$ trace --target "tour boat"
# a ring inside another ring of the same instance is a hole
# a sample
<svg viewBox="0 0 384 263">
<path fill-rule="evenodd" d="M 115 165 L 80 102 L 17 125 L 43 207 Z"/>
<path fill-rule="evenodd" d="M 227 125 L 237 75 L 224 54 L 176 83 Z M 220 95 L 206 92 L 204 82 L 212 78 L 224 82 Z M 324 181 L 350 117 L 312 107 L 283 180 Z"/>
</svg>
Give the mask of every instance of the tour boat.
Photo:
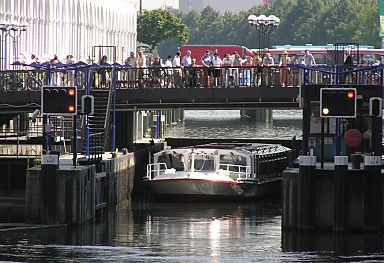
<svg viewBox="0 0 384 263">
<path fill-rule="evenodd" d="M 258 198 L 277 193 L 281 190 L 281 184 L 282 172 L 289 164 L 291 149 L 278 144 L 242 143 L 220 143 L 173 149 L 167 148 L 153 155 L 147 167 L 147 172 L 143 182 L 148 186 L 150 194 L 158 198 L 181 197 L 189 199 L 208 198 Z M 167 199 L 171 201 L 180 199 Z"/>
</svg>

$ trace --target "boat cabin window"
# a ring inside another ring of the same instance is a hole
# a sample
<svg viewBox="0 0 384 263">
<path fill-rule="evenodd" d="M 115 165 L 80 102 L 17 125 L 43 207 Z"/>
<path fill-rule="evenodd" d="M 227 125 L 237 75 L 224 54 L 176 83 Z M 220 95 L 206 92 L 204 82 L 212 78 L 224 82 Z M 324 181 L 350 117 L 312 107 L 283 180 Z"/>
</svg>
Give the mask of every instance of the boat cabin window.
<svg viewBox="0 0 384 263">
<path fill-rule="evenodd" d="M 194 159 L 194 169 L 197 171 L 204 171 L 215 170 L 214 165 L 214 157 L 211 155 L 207 155 L 195 154 Z"/>
<path fill-rule="evenodd" d="M 180 154 L 175 154 L 177 155 L 171 154 L 164 154 L 160 156 L 159 155 L 158 162 L 161 163 L 166 163 L 168 169 L 173 168 L 177 171 L 183 171 L 184 169 L 184 165 L 181 161 L 182 158 L 181 158 Z"/>
<path fill-rule="evenodd" d="M 223 164 L 241 165 L 246 166 L 247 164 L 246 158 L 242 156 L 238 155 L 230 154 L 226 155 L 220 155 L 220 163 Z"/>
<path fill-rule="evenodd" d="M 232 171 L 238 171 L 239 169 L 238 165 L 239 166 L 247 166 L 247 161 L 245 157 L 231 153 L 232 154 L 220 155 L 220 164 L 228 164 L 229 166 L 229 170 Z"/>
</svg>

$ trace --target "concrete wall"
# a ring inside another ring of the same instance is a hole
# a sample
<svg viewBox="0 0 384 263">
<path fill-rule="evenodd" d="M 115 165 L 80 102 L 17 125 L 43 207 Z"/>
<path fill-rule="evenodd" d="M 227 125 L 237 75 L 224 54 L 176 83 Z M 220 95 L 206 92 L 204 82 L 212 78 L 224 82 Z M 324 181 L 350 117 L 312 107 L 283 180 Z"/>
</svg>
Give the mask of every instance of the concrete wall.
<svg viewBox="0 0 384 263">
<path fill-rule="evenodd" d="M 131 201 L 131 195 L 133 188 L 134 184 L 135 170 L 135 162 L 133 153 L 128 153 L 130 154 L 120 156 L 112 161 L 112 166 L 114 167 L 113 171 L 116 178 L 116 204 L 118 205 L 127 201 Z"/>
<path fill-rule="evenodd" d="M 69 166 L 61 167 L 55 172 L 56 168 L 50 165 L 45 173 L 46 167 L 34 167 L 27 170 L 26 186 L 26 220 L 30 223 L 55 224 L 79 224 L 93 218 L 95 214 L 94 203 L 95 205 L 95 180 L 96 170 L 94 165 L 90 166 L 80 166 L 73 169 Z"/>
<path fill-rule="evenodd" d="M 69 165 L 47 165 L 34 167 L 27 170 L 26 183 L 26 216 L 27 222 L 33 223 L 50 224 L 81 224 L 96 217 L 96 208 L 105 210 L 114 209 L 117 205 L 130 200 L 133 187 L 134 177 L 134 154 L 129 154 L 123 155 L 119 154 L 116 158 L 104 160 L 98 165 L 90 165 L 73 167 Z"/>
</svg>

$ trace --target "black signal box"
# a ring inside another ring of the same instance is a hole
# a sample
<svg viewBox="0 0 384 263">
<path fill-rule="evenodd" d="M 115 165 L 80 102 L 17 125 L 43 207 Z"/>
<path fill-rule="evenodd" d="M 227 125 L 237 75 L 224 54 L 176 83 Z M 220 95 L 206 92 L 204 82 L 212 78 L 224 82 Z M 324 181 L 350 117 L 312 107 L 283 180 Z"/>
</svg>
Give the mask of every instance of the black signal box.
<svg viewBox="0 0 384 263">
<path fill-rule="evenodd" d="M 72 116 L 77 114 L 77 87 L 73 86 L 43 86 L 42 90 L 41 99 L 41 106 L 42 104 L 41 110 L 42 114 L 51 115 L 58 115 L 63 116 L 67 115 Z"/>
<path fill-rule="evenodd" d="M 333 117 L 340 118 L 356 118 L 356 102 L 357 92 L 356 88 L 338 88 L 320 88 L 320 116 L 324 118 L 329 118 Z"/>
</svg>

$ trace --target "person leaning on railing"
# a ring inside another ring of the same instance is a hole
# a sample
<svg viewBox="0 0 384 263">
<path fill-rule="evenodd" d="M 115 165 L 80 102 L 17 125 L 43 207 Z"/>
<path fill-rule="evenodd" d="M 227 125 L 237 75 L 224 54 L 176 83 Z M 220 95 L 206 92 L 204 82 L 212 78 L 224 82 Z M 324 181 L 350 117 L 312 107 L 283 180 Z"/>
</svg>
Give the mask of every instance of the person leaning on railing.
<svg viewBox="0 0 384 263">
<path fill-rule="evenodd" d="M 239 54 L 235 51 L 233 57 L 233 67 L 236 67 L 233 69 L 233 73 L 235 81 L 235 85 L 239 85 L 239 67 L 241 67 L 243 62 L 242 63 L 242 59 Z"/>
<path fill-rule="evenodd" d="M 263 73 L 264 77 L 263 79 L 264 83 L 263 84 L 267 85 L 271 85 L 272 81 L 271 82 L 272 75 L 271 77 L 272 72 L 271 67 L 274 66 L 274 58 L 269 54 L 271 53 L 266 53 L 265 57 L 263 59 Z"/>
<path fill-rule="evenodd" d="M 144 68 L 146 68 L 146 58 L 143 54 L 142 51 L 139 51 L 138 54 L 137 62 L 138 74 L 138 78 L 139 86 L 143 86 L 144 84 Z"/>
<path fill-rule="evenodd" d="M 226 53 L 222 61 L 223 73 L 224 87 L 232 86 L 234 83 L 234 77 L 232 73 L 230 68 L 231 68 L 233 64 L 233 60 L 231 58 L 229 53 Z"/>
<path fill-rule="evenodd" d="M 188 86 L 191 88 L 196 88 L 198 84 L 198 73 L 200 69 L 199 70 L 199 65 L 196 64 L 196 60 L 194 57 L 191 61 L 192 64 L 190 65 L 189 70 L 188 77 L 187 82 L 188 80 Z"/>
<path fill-rule="evenodd" d="M 218 54 L 219 53 L 214 53 L 214 58 L 212 60 L 213 74 L 214 82 L 213 80 L 213 85 L 216 87 L 218 87 L 218 79 L 220 78 L 221 74 L 222 61 Z"/>
<path fill-rule="evenodd" d="M 257 52 L 254 52 L 253 55 L 253 66 L 255 67 L 254 74 L 254 80 L 255 86 L 259 86 L 261 81 L 261 77 L 263 69 L 263 64 L 262 60 Z"/>
<path fill-rule="evenodd" d="M 280 60 L 279 65 L 280 68 L 279 77 L 280 84 L 282 87 L 285 86 L 287 87 L 289 83 L 288 82 L 289 78 L 289 74 L 290 70 L 288 67 L 288 65 L 290 61 L 290 57 L 288 57 L 288 52 L 286 51 L 284 51 Z"/>
<path fill-rule="evenodd" d="M 164 64 L 163 67 L 166 67 L 165 72 L 164 87 L 171 88 L 172 88 L 173 82 L 173 77 L 172 79 L 173 74 L 172 63 L 172 56 L 170 55 L 168 55 L 167 59 Z"/>
<path fill-rule="evenodd" d="M 130 52 L 130 56 L 125 59 L 124 64 L 132 66 L 133 67 L 126 70 L 128 70 L 128 74 L 123 74 L 124 81 L 127 76 L 128 86 L 130 88 L 134 88 L 136 80 L 136 69 L 135 69 L 137 66 L 137 59 L 134 52 Z"/>
<path fill-rule="evenodd" d="M 242 65 L 247 67 L 248 68 L 244 68 L 243 71 L 242 78 L 240 84 L 243 85 L 250 86 L 251 84 L 251 67 L 253 67 L 253 58 L 250 56 L 246 56 L 246 58 Z"/>
<path fill-rule="evenodd" d="M 175 88 L 180 88 L 182 85 L 182 79 L 181 75 L 182 73 L 181 71 L 182 67 L 180 59 L 181 52 L 179 51 L 177 51 L 176 54 L 173 59 L 172 64 L 173 69 L 174 67 L 174 72 L 173 74 L 174 78 L 174 82 Z"/>
<path fill-rule="evenodd" d="M 184 55 L 181 61 L 181 64 L 183 68 L 183 80 L 188 86 L 189 73 L 190 75 L 189 71 L 192 64 L 192 59 L 191 54 L 192 54 L 190 50 L 187 50 L 186 55 Z"/>
<path fill-rule="evenodd" d="M 200 82 L 202 86 L 209 86 L 210 84 L 211 67 L 212 61 L 209 50 L 206 50 L 205 55 L 201 57 L 201 63 L 203 67 L 203 69 L 202 73 L 200 77 Z"/>
<path fill-rule="evenodd" d="M 161 73 L 160 69 L 161 65 L 160 57 L 158 56 L 157 55 L 154 59 L 154 60 L 151 65 L 152 67 L 152 71 L 154 83 L 152 83 L 156 86 L 160 87 L 161 85 L 160 79 L 161 77 Z"/>
</svg>

